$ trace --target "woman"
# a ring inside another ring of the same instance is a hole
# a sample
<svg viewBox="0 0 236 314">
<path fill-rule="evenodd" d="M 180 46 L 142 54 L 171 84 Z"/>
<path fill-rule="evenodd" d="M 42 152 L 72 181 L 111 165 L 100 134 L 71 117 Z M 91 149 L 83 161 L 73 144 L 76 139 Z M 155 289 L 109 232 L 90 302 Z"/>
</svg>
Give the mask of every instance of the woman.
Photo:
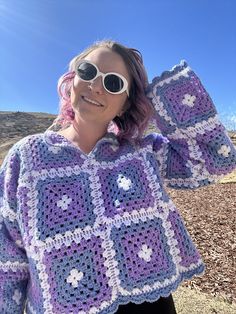
<svg viewBox="0 0 236 314">
<path fill-rule="evenodd" d="M 59 94 L 61 98 L 60 112 L 52 127 L 42 134 L 30 135 L 14 145 L 5 159 L 0 172 L 1 194 L 1 257 L 0 270 L 1 274 L 0 307 L 2 313 L 21 313 L 26 302 L 26 313 L 121 313 L 176 313 L 171 294 L 182 281 L 204 273 L 204 264 L 186 229 L 179 213 L 165 191 L 165 186 L 181 189 L 193 189 L 215 182 L 236 167 L 236 151 L 224 127 L 217 118 L 215 107 L 197 76 L 184 62 L 157 78 L 149 85 L 140 52 L 111 41 L 103 41 L 93 45 L 71 61 L 69 71 L 59 81 Z M 143 136 L 150 122 L 155 122 L 162 134 L 153 133 Z"/>
</svg>

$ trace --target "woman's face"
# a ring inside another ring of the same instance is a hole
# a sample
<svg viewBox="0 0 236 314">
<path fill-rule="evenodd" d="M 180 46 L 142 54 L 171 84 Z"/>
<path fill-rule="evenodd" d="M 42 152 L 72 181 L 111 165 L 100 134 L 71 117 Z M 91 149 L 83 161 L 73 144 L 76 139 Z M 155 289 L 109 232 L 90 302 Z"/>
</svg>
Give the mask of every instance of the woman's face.
<svg viewBox="0 0 236 314">
<path fill-rule="evenodd" d="M 97 77 L 93 82 L 88 82 L 82 81 L 76 74 L 71 90 L 71 101 L 72 107 L 77 117 L 77 122 L 81 118 L 85 121 L 94 121 L 94 122 L 104 126 L 108 125 L 111 120 L 120 113 L 127 99 L 127 95 L 126 91 L 121 94 L 111 94 L 104 89 L 101 76 Z M 130 77 L 125 64 L 121 56 L 107 48 L 98 48 L 87 55 L 84 59 L 93 62 L 102 73 L 112 72 L 116 72 L 124 76 L 128 82 L 128 88 L 130 88 Z M 94 101 L 102 105 L 103 106 L 98 106 L 90 102 L 89 100 Z"/>
</svg>

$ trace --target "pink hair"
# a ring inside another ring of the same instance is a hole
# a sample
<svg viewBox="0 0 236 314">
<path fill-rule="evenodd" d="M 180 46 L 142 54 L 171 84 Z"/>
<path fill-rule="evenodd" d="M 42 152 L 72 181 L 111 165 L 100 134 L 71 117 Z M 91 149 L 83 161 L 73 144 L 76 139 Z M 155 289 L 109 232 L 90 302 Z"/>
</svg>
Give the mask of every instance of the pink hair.
<svg viewBox="0 0 236 314">
<path fill-rule="evenodd" d="M 118 140 L 128 139 L 129 140 L 132 138 L 136 142 L 142 137 L 153 115 L 153 108 L 145 93 L 148 83 L 146 71 L 144 67 L 141 53 L 137 50 L 132 48 L 128 48 L 116 42 L 110 40 L 106 40 L 95 43 L 79 55 L 72 59 L 68 70 L 70 71 L 61 76 L 58 82 L 58 92 L 60 99 L 60 110 L 58 116 L 54 121 L 52 126 L 48 129 L 63 129 L 70 125 L 74 119 L 75 115 L 70 102 L 70 90 L 75 76 L 74 67 L 75 63 L 78 59 L 82 59 L 92 51 L 101 47 L 106 47 L 119 54 L 123 59 L 126 65 L 131 78 L 130 95 L 125 104 L 124 105 L 124 112 L 120 117 L 116 116 L 111 122 L 108 127 L 108 131 L 113 132 L 117 135 Z"/>
</svg>

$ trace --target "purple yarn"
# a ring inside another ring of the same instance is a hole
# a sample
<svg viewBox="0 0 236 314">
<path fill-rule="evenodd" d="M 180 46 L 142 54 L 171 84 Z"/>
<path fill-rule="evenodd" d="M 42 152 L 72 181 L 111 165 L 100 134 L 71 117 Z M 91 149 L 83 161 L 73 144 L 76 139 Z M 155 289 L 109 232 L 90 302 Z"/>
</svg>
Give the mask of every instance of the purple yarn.
<svg viewBox="0 0 236 314">
<path fill-rule="evenodd" d="M 153 118 L 162 134 L 152 133 L 144 137 L 137 143 L 127 139 L 119 141 L 115 133 L 109 132 L 98 142 L 90 153 L 86 154 L 66 138 L 54 131 L 47 130 L 43 133 L 28 136 L 18 142 L 10 149 L 0 169 L 0 313 L 22 313 L 26 301 L 26 313 L 93 313 L 106 314 L 115 313 L 119 305 L 131 302 L 139 303 L 156 301 L 161 296 L 167 296 L 172 292 L 185 280 L 204 273 L 204 263 L 187 230 L 177 208 L 173 204 L 165 190 L 165 186 L 180 189 L 193 189 L 216 182 L 236 167 L 236 150 L 224 127 L 218 119 L 212 101 L 194 72 L 184 62 L 172 70 L 153 80 L 149 96 L 155 110 Z"/>
</svg>

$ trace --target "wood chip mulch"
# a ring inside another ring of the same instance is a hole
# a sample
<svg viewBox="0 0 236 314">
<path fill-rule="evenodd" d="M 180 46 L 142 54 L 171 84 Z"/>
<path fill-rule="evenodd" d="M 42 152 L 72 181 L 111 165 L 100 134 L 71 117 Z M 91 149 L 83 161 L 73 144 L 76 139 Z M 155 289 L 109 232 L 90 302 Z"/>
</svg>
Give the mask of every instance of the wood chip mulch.
<svg viewBox="0 0 236 314">
<path fill-rule="evenodd" d="M 193 190 L 177 190 L 168 188 L 167 191 L 178 209 L 184 220 L 187 228 L 206 265 L 206 270 L 203 276 L 197 276 L 190 280 L 183 283 L 182 286 L 193 288 L 206 293 L 216 296 L 220 296 L 230 303 L 236 302 L 236 192 L 236 183 L 230 183 L 224 184 L 219 183 Z"/>
</svg>

